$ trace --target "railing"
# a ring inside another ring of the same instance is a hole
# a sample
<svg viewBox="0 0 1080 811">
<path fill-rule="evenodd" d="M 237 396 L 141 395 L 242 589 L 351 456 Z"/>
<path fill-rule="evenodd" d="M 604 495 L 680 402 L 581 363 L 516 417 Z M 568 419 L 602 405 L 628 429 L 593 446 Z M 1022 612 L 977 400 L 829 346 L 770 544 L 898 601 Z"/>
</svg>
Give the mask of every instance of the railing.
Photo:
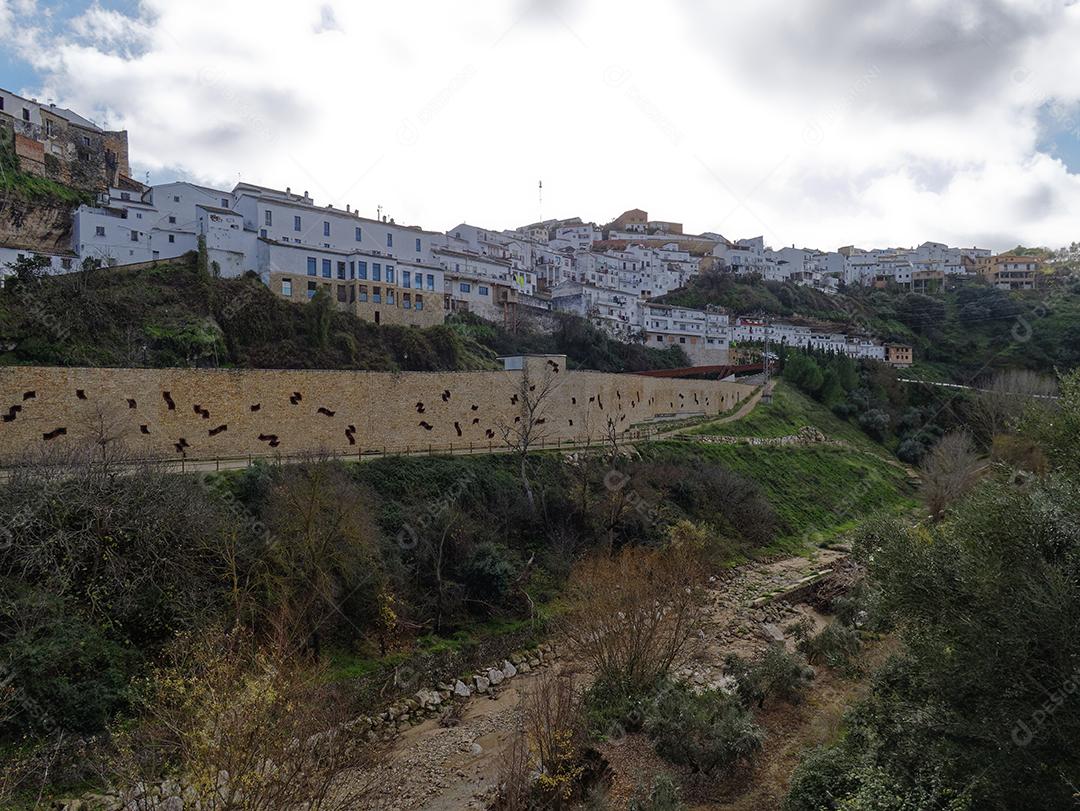
<svg viewBox="0 0 1080 811">
<path fill-rule="evenodd" d="M 357 446 L 355 450 L 333 450 L 313 448 L 293 453 L 253 453 L 234 455 L 126 458 L 114 463 L 122 467 L 159 466 L 163 469 L 176 472 L 205 472 L 244 469 L 257 462 L 281 464 L 319 459 L 326 459 L 347 462 L 364 462 L 379 458 L 442 455 L 483 455 L 513 453 L 515 449 L 503 441 L 494 439 L 486 443 L 471 442 Z M 601 437 L 596 439 L 538 439 L 529 449 L 536 452 L 585 450 L 604 447 L 606 441 Z M 24 468 L 37 470 L 52 467 L 61 470 L 72 465 L 59 462 L 53 464 L 9 459 L 0 461 L 0 480 Z M 649 440 L 661 432 L 660 428 L 671 430 L 668 426 L 648 426 L 630 430 L 619 436 L 619 442 L 630 444 Z"/>
</svg>

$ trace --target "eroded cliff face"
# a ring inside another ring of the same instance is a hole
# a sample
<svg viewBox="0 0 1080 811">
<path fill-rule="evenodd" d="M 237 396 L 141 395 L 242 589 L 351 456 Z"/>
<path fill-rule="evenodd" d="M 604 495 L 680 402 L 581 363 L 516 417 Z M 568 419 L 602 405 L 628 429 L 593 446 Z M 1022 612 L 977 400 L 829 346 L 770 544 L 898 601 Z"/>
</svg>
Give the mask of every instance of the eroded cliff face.
<svg viewBox="0 0 1080 811">
<path fill-rule="evenodd" d="M 55 202 L 31 202 L 14 195 L 0 195 L 0 246 L 50 253 L 67 252 L 72 249 L 73 217 L 74 209 L 70 204 Z"/>
</svg>

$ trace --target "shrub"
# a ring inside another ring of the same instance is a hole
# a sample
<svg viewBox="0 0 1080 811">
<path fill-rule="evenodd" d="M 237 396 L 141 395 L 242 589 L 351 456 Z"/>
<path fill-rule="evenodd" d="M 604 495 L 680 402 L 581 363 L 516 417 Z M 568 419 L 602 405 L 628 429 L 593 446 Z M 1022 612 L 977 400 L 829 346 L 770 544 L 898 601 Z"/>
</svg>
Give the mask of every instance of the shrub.
<svg viewBox="0 0 1080 811">
<path fill-rule="evenodd" d="M 643 798 L 636 794 L 631 799 L 627 807 L 627 811 L 683 811 L 687 807 L 682 803 L 680 789 L 673 779 L 669 775 L 663 774 L 655 778 L 650 788 Z"/>
<path fill-rule="evenodd" d="M 485 542 L 478 545 L 462 566 L 461 576 L 470 596 L 490 604 L 501 604 L 507 596 L 520 568 L 520 562 L 517 556 L 503 545 L 490 542 Z"/>
<path fill-rule="evenodd" d="M 768 698 L 774 697 L 793 703 L 799 703 L 812 673 L 801 659 L 787 652 L 782 644 L 772 644 L 759 662 L 751 663 L 735 654 L 729 654 L 725 659 L 725 670 L 736 680 L 738 696 L 748 705 L 755 704 L 762 708 Z"/>
<path fill-rule="evenodd" d="M 834 668 L 844 667 L 849 664 L 852 657 L 856 655 L 861 648 L 861 644 L 857 630 L 853 627 L 834 620 L 815 636 L 802 640 L 799 644 L 799 649 L 813 665 L 821 663 Z"/>
<path fill-rule="evenodd" d="M 738 763 L 751 759 L 762 746 L 764 733 L 754 722 L 751 714 L 738 699 L 718 691 L 707 691 L 697 695 L 684 685 L 671 685 L 659 696 L 654 713 L 646 722 L 646 731 L 655 740 L 658 753 L 675 764 L 686 766 L 696 775 L 713 776 Z"/>
</svg>

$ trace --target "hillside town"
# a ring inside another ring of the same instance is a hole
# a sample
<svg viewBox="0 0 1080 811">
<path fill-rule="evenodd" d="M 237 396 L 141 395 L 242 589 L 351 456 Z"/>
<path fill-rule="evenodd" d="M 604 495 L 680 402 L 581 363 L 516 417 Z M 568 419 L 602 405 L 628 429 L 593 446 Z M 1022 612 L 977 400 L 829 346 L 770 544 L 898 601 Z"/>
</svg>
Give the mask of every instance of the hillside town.
<svg viewBox="0 0 1080 811">
<path fill-rule="evenodd" d="M 682 223 L 651 219 L 646 211 L 634 208 L 601 225 L 581 218 L 549 219 L 499 231 L 463 222 L 443 232 L 400 223 L 380 212 L 368 218 L 355 206 L 318 205 L 308 191 L 280 190 L 241 181 L 228 190 L 180 180 L 149 186 L 131 178 L 126 132 L 106 132 L 75 112 L 0 90 L 0 129 L 10 141 L 20 170 L 86 191 L 90 200 L 72 209 L 66 235 L 46 245 L 29 232 L 0 235 L 0 269 L 30 254 L 48 257 L 52 273 L 78 270 L 87 260 L 115 267 L 171 259 L 204 248 L 213 272 L 226 277 L 253 273 L 282 298 L 303 303 L 322 289 L 342 308 L 375 323 L 432 326 L 453 313 L 469 312 L 499 322 L 556 311 L 587 318 L 615 338 L 661 348 L 680 345 L 694 366 L 728 364 L 732 346 L 770 342 L 910 365 L 910 347 L 882 345 L 873 335 L 847 335 L 798 324 L 771 323 L 661 303 L 658 299 L 684 286 L 700 272 L 716 271 L 811 286 L 829 294 L 846 285 L 887 286 L 925 294 L 940 289 L 951 275 L 981 276 L 1000 289 L 1033 289 L 1039 268 L 1037 259 L 927 241 L 914 248 L 840 248 L 830 251 L 765 245 L 763 237 L 730 239 L 716 232 L 686 233 Z"/>
</svg>

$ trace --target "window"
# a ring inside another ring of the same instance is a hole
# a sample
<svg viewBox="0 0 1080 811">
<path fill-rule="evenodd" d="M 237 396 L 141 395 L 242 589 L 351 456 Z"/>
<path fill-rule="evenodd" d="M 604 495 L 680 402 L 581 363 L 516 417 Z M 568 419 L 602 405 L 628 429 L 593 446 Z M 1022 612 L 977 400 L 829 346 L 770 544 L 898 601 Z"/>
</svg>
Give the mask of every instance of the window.
<svg viewBox="0 0 1080 811">
<path fill-rule="evenodd" d="M 679 341 L 681 344 L 685 344 L 686 340 L 684 336 L 680 336 Z"/>
<path fill-rule="evenodd" d="M 317 283 L 310 280 L 307 284 L 307 289 L 306 294 L 308 299 L 312 299 L 317 291 Z"/>
<path fill-rule="evenodd" d="M 180 196 L 178 195 L 174 195 L 173 198 L 173 202 L 179 203 L 180 201 Z"/>
<path fill-rule="evenodd" d="M 415 298 L 415 310 L 423 310 L 423 299 L 421 295 L 417 294 Z"/>
<path fill-rule="evenodd" d="M 131 230 L 130 235 L 130 237 L 131 241 L 135 241 L 137 242 L 139 238 L 139 232 L 135 230 Z"/>
<path fill-rule="evenodd" d="M 323 278 L 332 278 L 332 264 L 331 260 L 327 259 L 322 259 L 322 274 Z"/>
<path fill-rule="evenodd" d="M 337 299 L 339 303 L 347 303 L 347 286 L 343 285 L 337 285 Z"/>
<path fill-rule="evenodd" d="M 366 285 L 358 285 L 358 300 L 362 302 L 368 301 L 368 290 Z"/>
<path fill-rule="evenodd" d="M 129 201 L 131 200 L 130 193 L 128 192 L 121 192 L 120 197 L 121 200 L 125 201 Z"/>
<path fill-rule="evenodd" d="M 395 281 L 395 271 L 394 266 L 390 265 L 386 265 L 385 272 L 386 270 L 386 282 L 392 285 Z"/>
<path fill-rule="evenodd" d="M 175 241 L 175 235 L 169 233 L 168 238 L 168 242 L 170 243 L 174 243 Z"/>
<path fill-rule="evenodd" d="M 349 285 L 349 299 L 350 303 L 356 302 L 356 290 L 355 285 Z"/>
<path fill-rule="evenodd" d="M 469 293 L 471 290 L 471 284 L 462 282 L 459 286 L 460 293 Z"/>
<path fill-rule="evenodd" d="M 167 221 L 171 224 L 175 224 L 176 222 L 176 217 L 174 216 L 169 216 Z"/>
<path fill-rule="evenodd" d="M 373 303 L 381 303 L 382 299 L 381 292 L 382 287 L 374 287 L 373 290 L 372 299 Z"/>
<path fill-rule="evenodd" d="M 357 279 L 368 279 L 367 270 L 367 261 L 357 261 Z"/>
<path fill-rule="evenodd" d="M 354 281 L 356 277 L 355 274 L 355 261 L 350 260 L 349 265 L 349 278 Z"/>
<path fill-rule="evenodd" d="M 267 209 L 264 213 L 264 226 L 272 226 L 272 211 Z"/>
<path fill-rule="evenodd" d="M 301 216 L 295 214 L 294 219 L 294 223 L 293 225 L 294 231 L 298 232 L 302 230 L 302 220 Z"/>
<path fill-rule="evenodd" d="M 229 202 L 228 198 L 221 198 L 221 208 L 225 209 L 229 209 Z M 267 212 L 267 225 L 271 224 L 269 220 L 270 214 L 271 213 Z"/>
<path fill-rule="evenodd" d="M 329 238 L 330 234 L 330 221 L 324 221 L 323 226 L 323 235 Z"/>
<path fill-rule="evenodd" d="M 656 338 L 657 342 L 663 342 L 663 336 L 661 335 L 657 335 Z"/>
<path fill-rule="evenodd" d="M 362 241 L 362 232 L 361 227 L 357 226 L 355 229 L 355 241 L 359 242 Z"/>
<path fill-rule="evenodd" d="M 316 258 L 312 257 L 307 257 L 307 276 L 315 276 L 317 273 L 317 262 Z"/>
<path fill-rule="evenodd" d="M 479 286 L 478 291 L 479 295 L 483 296 L 487 296 L 489 293 L 489 288 L 485 286 Z"/>
<path fill-rule="evenodd" d="M 403 269 L 402 278 L 402 286 L 407 289 L 411 287 L 411 272 Z"/>
<path fill-rule="evenodd" d="M 389 249 L 393 247 L 393 234 L 388 231 L 386 239 L 386 245 Z"/>
<path fill-rule="evenodd" d="M 427 290 L 435 290 L 434 274 L 427 274 Z"/>
<path fill-rule="evenodd" d="M 403 301 L 403 308 L 408 310 L 412 308 L 411 299 L 411 293 L 403 293 L 402 299 Z"/>
<path fill-rule="evenodd" d="M 283 296 L 290 297 L 292 296 L 292 284 L 291 279 L 283 278 L 281 281 L 281 293 Z"/>
<path fill-rule="evenodd" d="M 337 264 L 337 278 L 340 280 L 346 280 L 346 263 L 343 261 L 339 261 Z"/>
<path fill-rule="evenodd" d="M 372 281 L 381 281 L 381 267 L 380 263 L 372 263 Z"/>
<path fill-rule="evenodd" d="M 95 236 L 101 237 L 105 237 L 105 226 L 95 226 Z"/>
<path fill-rule="evenodd" d="M 421 244 L 421 239 L 416 237 L 415 242 L 415 252 L 420 253 L 422 249 Z"/>
<path fill-rule="evenodd" d="M 381 323 L 380 322 L 380 312 L 375 310 L 374 315 L 374 322 L 377 324 Z"/>
<path fill-rule="evenodd" d="M 46 135 L 50 137 L 54 135 L 54 123 L 51 119 L 47 119 L 45 123 L 46 123 Z"/>
<path fill-rule="evenodd" d="M 394 291 L 388 288 L 386 296 L 386 303 L 390 305 L 395 305 L 395 298 Z"/>
<path fill-rule="evenodd" d="M 265 239 L 266 237 L 267 239 L 267 231 L 265 228 L 261 228 L 259 233 L 261 238 Z"/>
<path fill-rule="evenodd" d="M 24 121 L 30 121 L 30 112 L 28 108 L 22 108 L 22 117 Z"/>
</svg>

